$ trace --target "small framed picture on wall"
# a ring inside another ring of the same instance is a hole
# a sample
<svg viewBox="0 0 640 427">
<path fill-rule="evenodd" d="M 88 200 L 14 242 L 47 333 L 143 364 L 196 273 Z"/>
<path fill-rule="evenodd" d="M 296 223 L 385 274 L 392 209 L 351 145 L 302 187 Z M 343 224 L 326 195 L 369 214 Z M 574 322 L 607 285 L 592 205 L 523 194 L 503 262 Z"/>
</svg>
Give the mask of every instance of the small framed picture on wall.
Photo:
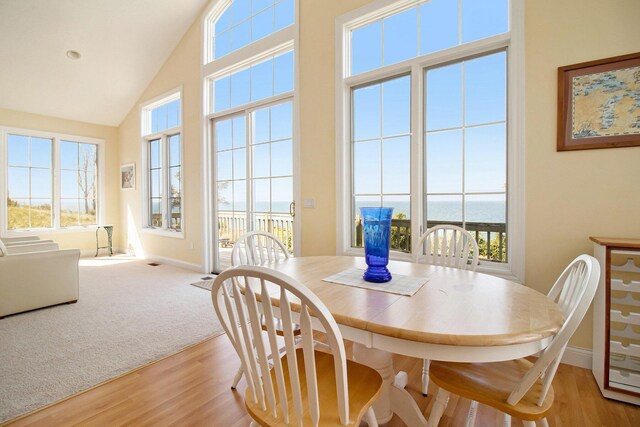
<svg viewBox="0 0 640 427">
<path fill-rule="evenodd" d="M 121 165 L 121 170 L 120 174 L 121 178 L 121 190 L 131 190 L 135 189 L 135 163 L 130 163 Z"/>
</svg>

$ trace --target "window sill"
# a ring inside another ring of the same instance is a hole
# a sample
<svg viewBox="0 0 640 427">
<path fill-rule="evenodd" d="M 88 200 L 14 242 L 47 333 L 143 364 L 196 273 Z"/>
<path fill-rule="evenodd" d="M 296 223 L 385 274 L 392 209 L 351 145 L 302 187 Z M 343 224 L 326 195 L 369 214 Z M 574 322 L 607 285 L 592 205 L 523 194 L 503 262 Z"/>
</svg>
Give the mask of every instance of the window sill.
<svg viewBox="0 0 640 427">
<path fill-rule="evenodd" d="M 164 229 L 148 227 L 145 227 L 141 229 L 143 233 L 146 234 L 154 235 L 179 239 L 184 239 L 184 231 L 172 231 L 168 229 Z"/>
</svg>

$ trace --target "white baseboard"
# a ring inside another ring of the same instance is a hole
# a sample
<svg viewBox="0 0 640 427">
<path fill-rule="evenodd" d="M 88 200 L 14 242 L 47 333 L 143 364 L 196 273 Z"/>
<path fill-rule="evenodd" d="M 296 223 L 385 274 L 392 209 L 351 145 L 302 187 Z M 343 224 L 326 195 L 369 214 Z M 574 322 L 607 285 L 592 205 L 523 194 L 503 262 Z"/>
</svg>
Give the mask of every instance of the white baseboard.
<svg viewBox="0 0 640 427">
<path fill-rule="evenodd" d="M 182 268 L 200 273 L 203 273 L 207 274 L 208 272 L 204 271 L 204 267 L 200 264 L 194 264 L 162 256 L 151 254 L 145 254 L 145 257 L 138 257 L 139 259 L 143 259 L 151 261 L 157 261 L 157 262 Z M 81 257 L 95 257 L 95 250 L 81 250 Z M 113 247 L 113 254 L 125 254 L 128 252 L 123 248 Z M 107 255 L 106 250 L 101 250 L 98 256 L 103 256 Z"/>
<path fill-rule="evenodd" d="M 182 261 L 171 258 L 166 257 L 152 254 L 146 254 L 144 259 L 153 261 L 157 261 L 166 264 L 194 271 L 200 273 L 207 273 L 204 268 L 201 264 L 195 264 Z"/>
<path fill-rule="evenodd" d="M 591 370 L 592 368 L 592 351 L 586 349 L 575 347 L 568 346 L 566 349 L 561 362 L 567 364 L 574 366 Z"/>
<path fill-rule="evenodd" d="M 94 249 L 82 249 L 81 252 L 81 257 L 92 257 L 96 256 L 96 250 Z M 112 250 L 114 255 L 118 254 L 122 254 L 127 253 L 121 248 L 113 247 Z M 107 250 L 103 248 L 99 250 L 98 255 L 99 256 L 108 256 L 108 254 Z"/>
</svg>

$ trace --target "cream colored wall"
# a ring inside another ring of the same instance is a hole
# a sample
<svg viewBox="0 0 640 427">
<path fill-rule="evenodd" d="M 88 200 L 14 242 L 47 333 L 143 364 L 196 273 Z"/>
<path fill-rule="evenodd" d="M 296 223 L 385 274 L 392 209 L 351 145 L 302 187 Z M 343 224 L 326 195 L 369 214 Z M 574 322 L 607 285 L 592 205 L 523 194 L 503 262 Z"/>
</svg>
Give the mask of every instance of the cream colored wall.
<svg viewBox="0 0 640 427">
<path fill-rule="evenodd" d="M 105 126 L 27 113 L 4 109 L 0 109 L 0 126 L 10 127 L 88 137 L 105 140 L 105 201 L 105 217 L 102 222 L 115 225 L 116 230 L 120 228 L 120 213 L 118 138 L 118 131 L 116 127 Z M 96 250 L 95 230 L 77 231 L 73 230 L 48 233 L 37 233 L 43 239 L 51 239 L 55 241 L 63 248 L 78 248 L 88 253 Z M 114 236 L 113 246 L 117 248 L 120 242 L 118 236 Z M 103 234 L 100 239 L 105 239 Z"/>
<path fill-rule="evenodd" d="M 128 250 L 133 250 L 138 255 L 159 259 L 167 258 L 190 264 L 194 269 L 202 264 L 202 228 L 201 127 L 201 95 L 200 62 L 201 31 L 200 19 L 197 19 L 188 31 L 121 124 L 119 129 L 120 151 L 120 163 L 136 163 L 136 191 L 125 191 L 121 193 L 121 204 L 119 237 L 126 245 Z M 183 207 L 184 239 L 161 236 L 143 232 L 141 226 L 141 214 L 142 204 L 140 188 L 141 172 L 141 133 L 140 104 L 163 94 L 182 86 L 183 154 Z"/>
<path fill-rule="evenodd" d="M 370 2 L 365 0 L 337 1 L 316 1 L 300 0 L 299 52 L 300 116 L 300 146 L 301 198 L 314 198 L 316 202 L 316 209 L 302 209 L 301 240 L 301 255 L 335 255 L 336 245 L 336 152 L 335 85 L 335 25 L 336 17 Z M 297 205 L 303 206 L 300 200 Z"/>
<path fill-rule="evenodd" d="M 560 152 L 556 152 L 556 127 L 557 67 L 631 53 L 640 51 L 640 3 L 636 0 L 619 0 L 608 2 L 596 0 L 535 0 L 526 3 L 526 284 L 544 292 L 548 290 L 565 265 L 579 253 L 593 253 L 593 247 L 587 236 L 640 237 L 640 194 L 637 186 L 640 181 L 640 147 Z M 590 312 L 572 340 L 570 345 L 587 348 L 592 346 L 592 317 Z"/>
</svg>

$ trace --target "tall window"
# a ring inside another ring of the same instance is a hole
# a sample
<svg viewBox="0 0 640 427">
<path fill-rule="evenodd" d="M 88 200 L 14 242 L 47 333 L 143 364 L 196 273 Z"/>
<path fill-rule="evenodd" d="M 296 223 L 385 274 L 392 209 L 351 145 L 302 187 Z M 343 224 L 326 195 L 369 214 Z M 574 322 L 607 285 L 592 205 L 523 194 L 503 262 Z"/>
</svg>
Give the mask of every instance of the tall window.
<svg viewBox="0 0 640 427">
<path fill-rule="evenodd" d="M 147 209 L 144 216 L 146 227 L 158 231 L 181 232 L 183 227 L 182 180 L 181 100 L 180 92 L 176 92 L 152 102 L 143 107 L 143 139 L 145 158 L 146 162 L 144 196 L 147 203 Z"/>
<path fill-rule="evenodd" d="M 509 104 L 507 86 L 513 84 L 514 93 L 519 76 L 510 76 L 514 51 L 518 54 L 518 33 L 510 22 L 509 8 L 521 9 L 520 0 L 493 0 L 478 2 L 467 0 L 433 0 L 420 2 L 399 1 L 378 9 L 372 4 L 339 18 L 339 39 L 346 40 L 337 60 L 344 84 L 338 89 L 338 117 L 340 165 L 338 178 L 343 188 L 342 227 L 337 236 L 346 252 L 353 252 L 362 246 L 362 226 L 358 209 L 364 205 L 395 207 L 390 247 L 399 253 L 416 252 L 412 245 L 427 228 L 440 224 L 460 225 L 474 234 L 480 246 L 480 256 L 486 268 L 493 269 L 510 261 L 507 243 L 519 239 L 509 225 L 509 218 L 517 218 L 522 213 L 508 202 L 514 198 L 516 170 L 508 170 L 508 165 L 514 165 L 519 143 L 506 137 L 518 133 L 508 119 Z M 512 10 L 511 17 L 520 15 Z"/>
<path fill-rule="evenodd" d="M 371 206 L 379 206 L 394 207 L 395 226 L 402 224 L 405 230 L 411 217 L 411 200 L 410 163 L 411 149 L 410 134 L 410 76 L 405 75 L 392 79 L 352 89 L 353 119 L 352 161 L 353 177 L 352 222 L 355 226 L 352 246 L 362 246 L 360 212 L 360 207 Z M 409 251 L 410 241 L 395 232 L 392 244 L 394 249 Z"/>
<path fill-rule="evenodd" d="M 231 249 L 238 237 L 248 231 L 261 230 L 273 233 L 293 252 L 295 245 L 294 159 L 295 145 L 294 129 L 295 99 L 295 13 L 298 2 L 294 0 L 215 0 L 205 21 L 205 41 L 208 53 L 203 68 L 205 97 L 207 98 L 205 114 L 211 125 L 211 138 L 206 149 L 211 153 L 210 159 L 205 159 L 205 168 L 212 190 L 204 197 L 211 200 L 216 212 L 210 216 L 212 271 L 220 271 L 229 266 Z"/>
<path fill-rule="evenodd" d="M 100 142 L 84 138 L 25 130 L 9 129 L 5 132 L 6 137 L 2 144 L 6 149 L 6 185 L 1 189 L 5 193 L 6 207 L 6 220 L 1 226 L 5 231 L 31 229 L 64 229 L 73 227 L 95 225 L 100 221 L 98 212 L 100 176 L 99 163 Z"/>
<path fill-rule="evenodd" d="M 97 223 L 97 145 L 62 140 L 60 144 L 60 197 L 61 213 L 60 222 L 62 227 L 93 224 Z"/>
<path fill-rule="evenodd" d="M 462 226 L 475 233 L 480 246 L 481 257 L 506 263 L 506 178 L 507 166 L 506 148 L 506 52 L 495 53 L 426 70 L 425 75 L 426 107 L 424 144 L 425 148 L 425 199 L 427 227 L 449 223 Z"/>
<path fill-rule="evenodd" d="M 37 138 L 25 135 L 8 134 L 8 181 L 7 202 L 8 214 L 7 229 L 52 228 L 53 224 L 53 172 L 52 161 L 53 139 L 43 138 Z"/>
</svg>

